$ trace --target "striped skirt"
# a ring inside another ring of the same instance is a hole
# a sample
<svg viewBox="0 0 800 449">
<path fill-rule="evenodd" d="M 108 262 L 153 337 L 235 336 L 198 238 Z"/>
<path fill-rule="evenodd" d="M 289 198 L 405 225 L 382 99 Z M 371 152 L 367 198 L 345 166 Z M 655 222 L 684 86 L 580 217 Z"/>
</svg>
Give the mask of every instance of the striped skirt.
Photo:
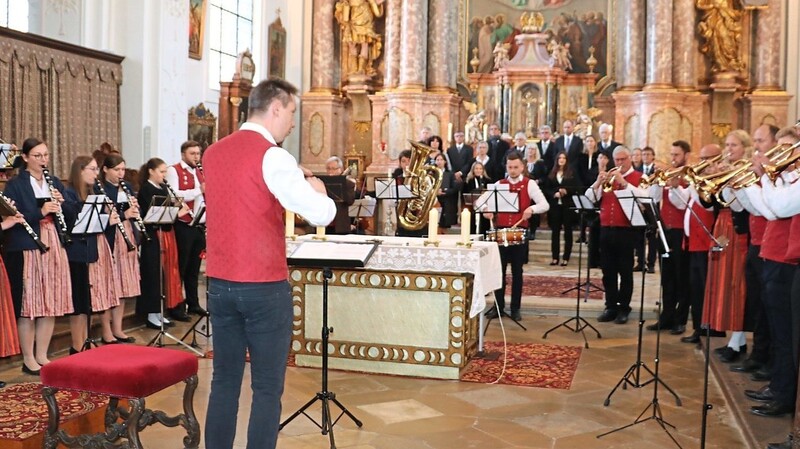
<svg viewBox="0 0 800 449">
<path fill-rule="evenodd" d="M 119 305 L 119 296 L 117 290 L 117 276 L 115 276 L 116 270 L 114 266 L 114 262 L 110 248 L 104 235 L 100 234 L 97 238 L 98 254 L 98 261 L 89 264 L 89 276 L 91 292 L 92 311 L 97 312 L 104 311 Z"/>
<path fill-rule="evenodd" d="M 71 295 L 72 290 L 69 266 L 66 252 L 60 244 L 55 225 L 52 219 L 47 218 L 40 221 L 40 238 L 51 249 L 43 254 L 37 249 L 23 251 L 24 262 L 23 285 L 21 316 L 29 318 L 44 317 L 55 317 L 73 313 L 73 307 Z"/>
<path fill-rule="evenodd" d="M 710 253 L 703 311 L 702 323 L 708 323 L 712 329 L 722 331 L 744 331 L 744 319 L 746 298 L 745 263 L 748 246 L 746 234 L 736 234 L 733 225 L 730 209 L 722 209 L 719 214 L 714 227 L 714 235 L 718 238 L 725 235 L 730 241 L 723 251 Z"/>
<path fill-rule="evenodd" d="M 123 238 L 120 232 L 116 232 L 114 250 L 114 268 L 116 272 L 116 277 L 119 281 L 118 286 L 118 294 L 120 298 L 127 298 L 139 296 L 141 294 L 140 279 L 141 274 L 140 272 L 138 252 L 136 250 L 132 251 L 128 251 Z M 133 229 L 129 220 L 124 220 L 124 226 L 129 236 L 134 236 Z"/>
<path fill-rule="evenodd" d="M 177 246 L 174 230 L 165 231 L 161 230 L 158 233 L 161 250 L 161 262 L 163 271 L 164 289 L 166 297 L 166 308 L 170 309 L 176 307 L 183 301 L 182 292 L 182 286 L 179 268 Z"/>
<path fill-rule="evenodd" d="M 20 353 L 20 349 L 17 331 L 17 326 L 9 282 L 2 257 L 0 257 L 0 357 L 6 357 L 18 354 Z"/>
</svg>

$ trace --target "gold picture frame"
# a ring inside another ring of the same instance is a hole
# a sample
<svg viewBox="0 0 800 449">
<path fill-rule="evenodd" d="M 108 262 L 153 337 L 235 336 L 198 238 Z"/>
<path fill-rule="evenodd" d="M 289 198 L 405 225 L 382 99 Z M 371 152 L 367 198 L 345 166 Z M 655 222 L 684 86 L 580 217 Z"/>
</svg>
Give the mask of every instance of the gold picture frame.
<svg viewBox="0 0 800 449">
<path fill-rule="evenodd" d="M 273 23 L 268 26 L 268 75 L 272 77 L 285 78 L 286 56 L 286 30 L 283 26 L 279 16 Z"/>
<path fill-rule="evenodd" d="M 193 59 L 202 60 L 205 25 L 205 21 L 207 8 L 207 0 L 189 0 L 190 9 L 189 36 L 189 57 Z"/>
<path fill-rule="evenodd" d="M 200 104 L 189 109 L 188 116 L 188 140 L 193 140 L 199 142 L 202 150 L 205 150 L 211 144 L 216 141 L 217 124 L 217 120 L 213 113 L 206 108 L 202 102 Z"/>
</svg>

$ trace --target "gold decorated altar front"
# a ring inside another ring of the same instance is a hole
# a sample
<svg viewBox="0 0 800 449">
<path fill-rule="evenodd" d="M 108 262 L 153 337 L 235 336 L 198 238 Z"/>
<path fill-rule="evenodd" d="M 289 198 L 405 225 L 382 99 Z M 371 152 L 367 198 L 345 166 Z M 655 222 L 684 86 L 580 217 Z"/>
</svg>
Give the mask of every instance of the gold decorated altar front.
<svg viewBox="0 0 800 449">
<path fill-rule="evenodd" d="M 474 242 L 471 248 L 456 245 L 457 240 L 443 236 L 440 246 L 423 246 L 424 239 L 393 237 L 383 237 L 365 268 L 333 269 L 328 290 L 328 325 L 333 328 L 328 347 L 330 368 L 400 375 L 455 379 L 476 351 L 478 335 L 478 316 L 485 307 L 485 296 L 501 286 L 500 261 L 497 245 L 491 242 Z M 292 348 L 297 366 L 321 366 L 321 345 L 323 272 L 321 268 L 291 266 L 289 270 L 294 309 Z M 372 237 L 350 235 L 331 237 L 333 241 L 364 242 Z M 287 254 L 291 254 L 304 239 L 296 241 L 287 240 Z"/>
</svg>

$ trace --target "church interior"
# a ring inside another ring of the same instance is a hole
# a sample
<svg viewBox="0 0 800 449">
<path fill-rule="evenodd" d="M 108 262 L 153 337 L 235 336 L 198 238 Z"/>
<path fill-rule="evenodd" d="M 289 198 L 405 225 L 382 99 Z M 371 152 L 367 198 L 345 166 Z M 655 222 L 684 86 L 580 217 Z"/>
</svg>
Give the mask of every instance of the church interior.
<svg viewBox="0 0 800 449">
<path fill-rule="evenodd" d="M 310 171 L 322 176 L 335 156 L 360 191 L 375 193 L 401 164 L 405 150 L 412 150 L 412 172 L 426 157 L 415 143 L 438 135 L 440 151 L 464 143 L 473 148 L 498 137 L 534 150 L 522 155 L 532 167 L 544 142 L 568 135 L 601 142 L 603 129 L 629 150 L 650 148 L 658 167 L 670 167 L 671 150 L 679 140 L 691 146 L 686 164 L 698 164 L 700 147 L 724 143 L 735 129 L 751 134 L 764 125 L 782 128 L 800 125 L 800 1 L 781 0 L 0 0 L 0 193 L 15 173 L 9 146 L 34 136 L 48 143 L 52 174 L 66 180 L 73 160 L 108 145 L 123 155 L 130 169 L 156 157 L 171 165 L 182 160 L 182 143 L 195 140 L 202 150 L 236 131 L 248 120 L 248 95 L 261 80 L 280 77 L 299 89 L 294 129 L 280 145 Z M 712 354 L 728 340 L 720 335 L 693 345 L 680 341 L 690 333 L 642 330 L 659 319 L 662 265 L 653 261 L 634 274 L 630 321 L 623 325 L 596 321 L 604 311 L 602 297 L 578 290 L 577 309 L 593 328 L 557 327 L 576 312 L 575 292 L 561 293 L 582 280 L 600 282 L 601 269 L 589 266 L 590 248 L 570 229 L 572 256 L 551 255 L 552 232 L 543 218 L 527 247 L 520 321 L 485 320 L 475 303 L 495 302 L 487 286 L 502 276 L 482 273 L 492 256 L 485 242 L 455 244 L 480 217 L 453 213 L 453 222 L 431 230 L 446 242 L 411 251 L 406 240 L 390 240 L 404 223 L 394 198 L 373 200 L 370 217 L 358 218 L 353 232 L 379 239 L 380 268 L 367 275 L 340 269 L 331 287 L 334 327 L 329 389 L 364 423 L 359 427 L 346 415 L 339 417 L 330 435 L 321 434 L 319 425 L 302 415 L 281 430 L 277 447 L 297 449 L 327 446 L 356 449 L 489 447 L 494 448 L 729 448 L 798 447 L 800 420 L 791 414 L 774 417 L 754 416 L 744 391 L 763 387 Z M 281 415 L 285 419 L 319 390 L 322 272 L 311 267 L 289 267 L 297 311 Z M 519 382 L 508 379 L 505 343 L 546 351 L 550 358 L 518 368 Z M 194 406 L 202 429 L 211 385 L 212 360 L 201 356 Z M 0 357 L 0 379 L 9 387 L 39 380 L 21 372 L 22 356 Z M 143 447 L 181 446 L 181 429 L 155 427 L 141 432 Z M 183 388 L 176 385 L 148 397 L 148 406 L 180 413 Z M 250 374 L 246 367 L 235 448 L 246 448 Z M 58 318 L 50 349 L 55 360 L 66 355 L 70 342 L 68 321 Z M 154 337 L 127 301 L 124 324 L 139 344 Z M 172 334 L 195 337 L 200 355 L 213 348 L 213 333 L 197 335 L 198 323 L 179 323 Z M 477 380 L 463 381 L 469 362 L 485 357 L 497 362 Z M 0 427 L 15 414 L 0 406 Z M 201 304 L 205 305 L 206 279 L 199 279 Z M 304 239 L 291 235 L 286 248 L 293 249 Z M 297 234 L 321 232 L 298 224 Z M 319 420 L 320 407 L 311 407 L 310 418 Z"/>
</svg>

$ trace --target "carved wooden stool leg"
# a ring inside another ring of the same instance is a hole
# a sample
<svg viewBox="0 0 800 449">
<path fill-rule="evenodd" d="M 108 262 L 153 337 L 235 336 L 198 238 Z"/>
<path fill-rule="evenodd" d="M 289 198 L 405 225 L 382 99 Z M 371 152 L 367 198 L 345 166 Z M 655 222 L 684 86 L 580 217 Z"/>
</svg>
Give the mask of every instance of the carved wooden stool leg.
<svg viewBox="0 0 800 449">
<path fill-rule="evenodd" d="M 197 375 L 193 375 L 185 380 L 186 385 L 185 387 L 183 401 L 184 415 L 182 421 L 182 425 L 187 431 L 187 435 L 183 440 L 185 449 L 194 449 L 198 448 L 200 440 L 200 428 L 193 407 L 193 400 L 194 394 L 198 385 L 198 380 Z"/>
<path fill-rule="evenodd" d="M 43 441 L 43 449 L 56 449 L 59 440 L 57 436 L 59 424 L 59 411 L 55 396 L 57 389 L 50 387 L 44 387 L 42 391 L 43 397 L 47 405 L 49 418 L 46 432 Z"/>
<path fill-rule="evenodd" d="M 109 402 L 106 410 L 105 417 L 105 428 L 107 432 L 110 430 L 113 425 L 117 422 L 119 418 L 118 407 L 119 399 L 115 397 L 109 397 Z"/>
<path fill-rule="evenodd" d="M 127 431 L 129 443 L 128 447 L 136 449 L 144 449 L 139 438 L 140 419 L 145 409 L 145 398 L 137 398 L 135 399 L 129 399 L 128 401 L 130 405 L 130 412 L 126 423 L 128 427 Z"/>
</svg>

